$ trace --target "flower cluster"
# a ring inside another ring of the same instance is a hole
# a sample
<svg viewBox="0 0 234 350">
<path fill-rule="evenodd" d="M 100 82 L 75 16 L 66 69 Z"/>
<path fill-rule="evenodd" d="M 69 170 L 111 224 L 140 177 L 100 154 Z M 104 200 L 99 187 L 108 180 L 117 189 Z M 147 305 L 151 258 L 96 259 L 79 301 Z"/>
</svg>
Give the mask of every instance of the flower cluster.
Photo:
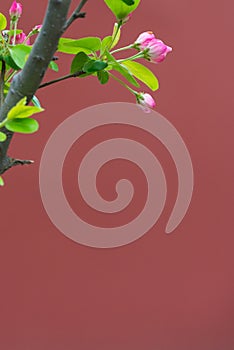
<svg viewBox="0 0 234 350">
<path fill-rule="evenodd" d="M 60 57 L 54 56 L 54 45 L 51 45 L 47 53 L 53 59 L 48 63 L 48 59 L 43 59 L 46 55 L 42 48 L 40 66 L 37 78 L 35 68 L 35 77 L 36 85 L 34 91 L 23 89 L 26 95 L 8 113 L 0 118 L 0 142 L 6 142 L 8 136 L 5 130 L 27 134 L 36 132 L 39 126 L 37 121 L 30 116 L 42 111 L 39 99 L 35 96 L 36 90 L 70 78 L 92 76 L 102 84 L 107 84 L 110 79 L 114 79 L 134 95 L 136 101 L 145 112 L 149 113 L 156 105 L 154 99 L 149 93 L 135 90 L 143 83 L 153 92 L 157 90 L 159 86 L 158 80 L 154 73 L 144 63 L 139 63 L 138 60 L 148 61 L 157 64 L 165 60 L 168 53 L 172 51 L 172 48 L 159 39 L 151 32 L 144 32 L 139 35 L 136 40 L 129 45 L 124 47 L 115 48 L 118 44 L 121 36 L 122 26 L 126 24 L 132 16 L 132 12 L 139 6 L 140 0 L 131 1 L 121 0 L 104 0 L 116 18 L 112 34 L 102 38 L 96 36 L 75 39 L 60 37 L 57 47 L 57 52 L 72 55 L 72 61 L 67 74 L 56 79 L 40 83 L 46 69 L 50 68 L 56 72 L 60 71 L 59 67 L 55 61 Z M 16 74 L 21 70 L 24 77 L 25 62 L 28 62 L 28 69 L 33 76 L 35 67 L 31 60 L 27 61 L 31 54 L 34 43 L 31 43 L 31 37 L 40 33 L 42 25 L 35 25 L 27 35 L 18 26 L 23 10 L 22 4 L 14 0 L 9 10 L 10 22 L 8 27 L 7 18 L 0 12 L 0 100 L 4 105 L 7 94 L 12 92 L 11 85 Z M 114 55 L 125 50 L 131 54 L 125 54 L 123 59 Z M 68 28 L 74 19 L 72 15 L 66 22 L 64 28 Z M 27 94 L 32 96 L 31 101 L 34 106 L 28 105 Z M 80 11 L 85 2 L 80 6 L 76 9 Z M 0 187 L 3 180 L 0 175 Z M 35 44 L 40 43 L 40 36 Z M 132 50 L 136 51 L 132 56 Z"/>
<path fill-rule="evenodd" d="M 157 39 L 153 33 L 153 32 L 149 31 L 141 34 L 140 34 L 135 42 L 134 47 L 138 49 L 143 52 L 145 58 L 151 62 L 155 63 L 159 63 L 163 61 L 166 57 L 167 54 L 172 51 L 172 48 L 159 39 Z"/>
<path fill-rule="evenodd" d="M 152 82 L 147 81 L 147 77 L 142 79 L 142 73 L 147 71 L 146 66 L 139 76 L 136 71 L 143 69 L 141 64 L 133 62 L 139 59 L 144 59 L 157 64 L 164 61 L 168 53 L 172 51 L 172 48 L 156 37 L 153 32 L 149 31 L 144 32 L 139 35 L 133 44 L 114 50 L 111 49 L 118 43 L 120 36 L 120 29 L 132 16 L 131 12 L 118 19 L 118 22 L 114 25 L 114 30 L 110 44 L 105 46 L 104 52 L 96 53 L 94 57 L 92 54 L 86 57 L 87 63 L 91 64 L 90 59 L 94 61 L 94 58 L 100 63 L 94 62 L 96 69 L 98 79 L 102 84 L 107 82 L 110 76 L 117 80 L 135 95 L 137 103 L 141 105 L 146 112 L 149 112 L 151 108 L 154 108 L 156 104 L 153 98 L 150 94 L 136 91 L 131 88 L 121 80 L 121 81 L 111 73 L 111 70 L 103 70 L 109 63 L 115 71 L 121 72 L 127 80 L 135 86 L 139 86 L 135 78 L 139 79 L 154 91 L 158 88 L 157 78 L 150 71 Z M 15 56 L 10 58 L 1 55 L 1 51 L 8 54 L 11 52 L 10 47 L 20 44 L 31 45 L 30 40 L 31 36 L 39 33 L 41 29 L 42 25 L 37 25 L 32 29 L 28 35 L 17 28 L 18 22 L 22 14 L 23 9 L 21 4 L 14 0 L 9 10 L 10 20 L 10 30 L 2 30 L 3 45 L 2 50 L 0 45 L 0 56 L 9 64 L 11 68 L 16 69 L 18 62 L 13 62 Z M 124 59 L 117 59 L 113 58 L 114 53 L 129 49 L 134 49 L 138 52 L 134 55 Z M 61 52 L 68 53 L 73 52 L 73 48 L 69 48 L 65 38 L 64 48 L 61 39 L 60 44 Z M 50 67 L 55 70 L 59 70 L 56 62 L 51 62 Z M 79 65 L 78 60 L 79 51 L 74 59 L 73 66 Z M 25 50 L 25 60 L 27 59 L 29 51 Z M 93 72 L 84 72 L 90 74 L 95 73 L 95 69 Z M 114 59 L 115 64 L 111 62 Z M 83 57 L 84 60 L 84 52 Z"/>
<path fill-rule="evenodd" d="M 30 37 L 36 34 L 38 34 L 41 28 L 41 25 L 36 25 L 27 36 L 22 30 L 18 30 L 17 25 L 18 27 L 18 22 L 22 14 L 23 10 L 22 4 L 21 4 L 14 0 L 9 10 L 10 20 L 10 30 L 2 30 L 1 36 L 4 38 L 4 41 L 11 45 L 15 45 L 20 44 L 30 45 Z"/>
</svg>

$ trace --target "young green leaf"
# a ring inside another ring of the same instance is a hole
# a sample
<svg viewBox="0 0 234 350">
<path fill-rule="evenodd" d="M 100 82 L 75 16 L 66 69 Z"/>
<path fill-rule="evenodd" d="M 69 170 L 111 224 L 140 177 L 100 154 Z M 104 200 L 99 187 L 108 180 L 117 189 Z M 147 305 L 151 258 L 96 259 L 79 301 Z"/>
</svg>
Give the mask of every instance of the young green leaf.
<svg viewBox="0 0 234 350">
<path fill-rule="evenodd" d="M 4 185 L 4 181 L 2 177 L 0 175 L 0 186 L 3 187 Z"/>
<path fill-rule="evenodd" d="M 39 126 L 38 122 L 34 119 L 30 118 L 23 119 L 19 118 L 11 120 L 10 120 L 6 122 L 5 127 L 9 130 L 13 132 L 16 132 L 26 134 L 30 134 L 35 132 L 38 130 Z"/>
<path fill-rule="evenodd" d="M 11 46 L 9 49 L 11 57 L 17 66 L 21 69 L 23 68 L 30 53 L 32 49 L 30 46 L 22 44 L 19 44 L 15 46 Z"/>
<path fill-rule="evenodd" d="M 49 65 L 49 68 L 56 72 L 60 71 L 59 70 L 59 68 L 57 64 L 53 61 L 51 61 Z"/>
<path fill-rule="evenodd" d="M 92 73 L 100 71 L 106 68 L 109 65 L 105 62 L 100 60 L 90 60 L 84 65 L 83 70 L 84 72 L 88 73 Z"/>
<path fill-rule="evenodd" d="M 109 78 L 109 73 L 107 71 L 103 70 L 98 72 L 97 71 L 97 76 L 100 83 L 102 84 L 106 84 L 108 82 Z"/>
<path fill-rule="evenodd" d="M 25 106 L 27 102 L 27 97 L 26 96 L 20 100 L 16 105 L 17 106 Z"/>
<path fill-rule="evenodd" d="M 74 58 L 71 65 L 70 72 L 72 74 L 76 73 L 77 72 L 82 71 L 84 66 L 87 62 L 91 60 L 89 56 L 88 56 L 83 52 L 79 52 Z"/>
<path fill-rule="evenodd" d="M 123 19 L 126 17 L 137 8 L 140 2 L 140 0 L 133 0 L 135 1 L 128 0 L 122 1 L 124 0 L 104 0 L 106 4 L 117 18 L 119 20 Z M 129 4 L 132 3 L 133 1 L 133 4 Z"/>
<path fill-rule="evenodd" d="M 82 38 L 77 40 L 66 38 L 62 38 L 59 40 L 58 51 L 65 53 L 72 54 L 76 54 L 81 51 L 85 52 L 87 54 L 100 50 L 101 46 L 101 42 L 100 38 L 94 37 L 89 37 L 85 38 Z"/>
<path fill-rule="evenodd" d="M 5 29 L 7 25 L 7 21 L 5 16 L 1 13 L 0 14 L 0 31 L 4 30 Z"/>
<path fill-rule="evenodd" d="M 18 119 L 28 118 L 34 114 L 42 112 L 44 109 L 40 107 L 34 106 L 25 106 L 24 103 L 26 102 L 25 98 L 20 101 L 19 101 L 17 105 L 12 108 L 8 113 L 7 116 L 7 120 Z"/>
<path fill-rule="evenodd" d="M 156 77 L 148 68 L 141 64 L 137 62 L 133 61 L 125 61 L 121 64 L 124 66 L 139 80 L 146 84 L 152 91 L 156 91 L 159 87 L 158 79 Z"/>
<path fill-rule="evenodd" d="M 6 134 L 5 134 L 2 132 L 0 132 L 0 142 L 4 142 L 7 138 Z"/>
</svg>

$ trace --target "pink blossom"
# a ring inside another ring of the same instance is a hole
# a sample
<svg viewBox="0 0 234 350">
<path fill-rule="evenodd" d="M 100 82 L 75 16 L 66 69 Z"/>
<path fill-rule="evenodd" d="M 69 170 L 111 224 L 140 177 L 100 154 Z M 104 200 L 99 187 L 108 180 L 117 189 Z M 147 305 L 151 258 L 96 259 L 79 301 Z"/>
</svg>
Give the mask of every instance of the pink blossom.
<svg viewBox="0 0 234 350">
<path fill-rule="evenodd" d="M 21 16 L 22 12 L 22 5 L 19 3 L 18 3 L 14 0 L 9 10 L 9 13 L 12 20 L 15 21 Z"/>
<path fill-rule="evenodd" d="M 22 33 L 16 35 L 15 40 L 15 44 L 23 44 L 26 38 L 27 38 L 26 34 L 22 32 Z M 25 43 L 26 45 L 30 45 L 30 39 L 28 38 Z M 13 42 L 13 38 L 11 38 L 11 45 Z"/>
<path fill-rule="evenodd" d="M 138 93 L 137 100 L 138 104 L 142 107 L 145 112 L 148 113 L 150 112 L 150 108 L 154 108 L 156 105 L 156 104 L 153 98 L 150 94 L 146 93 L 140 93 L 139 95 Z"/>
</svg>

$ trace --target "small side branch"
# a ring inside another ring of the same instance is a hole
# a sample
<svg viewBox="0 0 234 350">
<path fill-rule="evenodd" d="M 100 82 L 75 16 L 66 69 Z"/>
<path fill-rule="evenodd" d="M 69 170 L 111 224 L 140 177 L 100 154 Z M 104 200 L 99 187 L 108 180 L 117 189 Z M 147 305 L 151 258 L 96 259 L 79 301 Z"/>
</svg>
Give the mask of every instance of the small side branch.
<svg viewBox="0 0 234 350">
<path fill-rule="evenodd" d="M 79 76 L 85 73 L 86 72 L 80 71 L 78 72 L 77 72 L 73 74 L 66 75 L 54 80 L 52 80 L 48 82 L 44 83 L 39 86 L 39 88 L 47 87 L 48 86 L 56 83 L 59 82 L 66 80 L 70 78 L 74 78 Z"/>
<path fill-rule="evenodd" d="M 1 164 L 0 171 L 0 175 L 2 174 L 11 168 L 20 165 L 30 165 L 34 163 L 34 161 L 32 160 L 26 160 L 16 159 L 6 156 L 2 162 Z"/>
<path fill-rule="evenodd" d="M 83 7 L 86 3 L 89 0 L 82 0 L 78 6 L 74 11 L 71 16 L 66 22 L 64 27 L 63 29 L 64 33 L 72 23 L 78 18 L 84 18 L 86 14 L 85 12 L 81 12 L 81 11 Z"/>
</svg>

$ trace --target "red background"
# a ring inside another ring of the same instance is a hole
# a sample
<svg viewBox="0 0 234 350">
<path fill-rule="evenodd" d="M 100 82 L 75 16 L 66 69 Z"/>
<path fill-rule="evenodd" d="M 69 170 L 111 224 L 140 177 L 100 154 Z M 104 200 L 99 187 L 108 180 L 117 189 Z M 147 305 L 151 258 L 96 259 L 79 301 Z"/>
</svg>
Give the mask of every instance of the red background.
<svg viewBox="0 0 234 350">
<path fill-rule="evenodd" d="M 30 136 L 16 135 L 11 147 L 11 155 L 36 160 L 36 165 L 9 171 L 4 177 L 6 185 L 1 191 L 0 296 L 0 348 L 6 350 L 77 350 L 120 350 L 221 350 L 230 350 L 234 348 L 233 220 L 233 181 L 234 169 L 231 154 L 233 147 L 233 2 L 226 0 L 219 2 L 204 1 L 144 0 L 129 23 L 124 27 L 122 43 L 126 44 L 135 39 L 141 31 L 152 30 L 174 49 L 165 62 L 152 68 L 160 80 L 160 90 L 154 94 L 158 105 L 157 110 L 171 121 L 185 140 L 193 161 L 195 176 L 195 190 L 190 208 L 182 223 L 172 235 L 163 234 L 176 191 L 176 175 L 164 148 L 149 137 L 143 137 L 162 161 L 169 185 L 168 205 L 159 221 L 148 234 L 130 245 L 113 249 L 95 249 L 79 245 L 68 239 L 53 226 L 44 210 L 40 197 L 38 181 L 38 172 L 41 154 L 52 131 L 67 117 L 81 109 L 98 103 L 114 101 L 134 102 L 128 92 L 113 81 L 101 88 L 94 78 L 72 80 L 41 91 L 39 96 L 46 111 L 40 118 L 40 132 Z M 77 21 L 69 31 L 69 36 L 78 37 L 93 35 L 105 36 L 111 32 L 113 17 L 101 0 L 87 3 L 87 19 Z M 46 1 L 34 2 L 21 0 L 24 10 L 21 23 L 26 32 L 34 25 L 41 23 L 46 6 Z M 76 152 L 72 150 L 66 164 L 66 191 L 75 210 L 80 210 L 74 191 L 77 166 L 74 162 Z M 144 199 L 145 187 L 143 183 L 136 195 L 136 203 L 133 209 L 137 213 Z M 99 179 L 100 189 L 108 199 L 114 190 Z M 1 12 L 6 13 L 11 3 L 5 0 L 1 7 Z M 107 136 L 107 130 L 100 130 L 98 136 L 92 135 L 92 142 L 100 137 L 100 132 Z M 138 131 L 129 127 L 129 134 L 132 138 Z M 61 57 L 61 73 L 67 73 Z M 128 165 L 126 172 L 131 173 L 137 170 Z M 109 168 L 104 176 L 112 177 Z M 144 182 L 142 175 L 137 173 L 139 180 Z M 89 147 L 89 139 L 82 147 Z M 133 216 L 127 212 L 125 220 Z"/>
</svg>

